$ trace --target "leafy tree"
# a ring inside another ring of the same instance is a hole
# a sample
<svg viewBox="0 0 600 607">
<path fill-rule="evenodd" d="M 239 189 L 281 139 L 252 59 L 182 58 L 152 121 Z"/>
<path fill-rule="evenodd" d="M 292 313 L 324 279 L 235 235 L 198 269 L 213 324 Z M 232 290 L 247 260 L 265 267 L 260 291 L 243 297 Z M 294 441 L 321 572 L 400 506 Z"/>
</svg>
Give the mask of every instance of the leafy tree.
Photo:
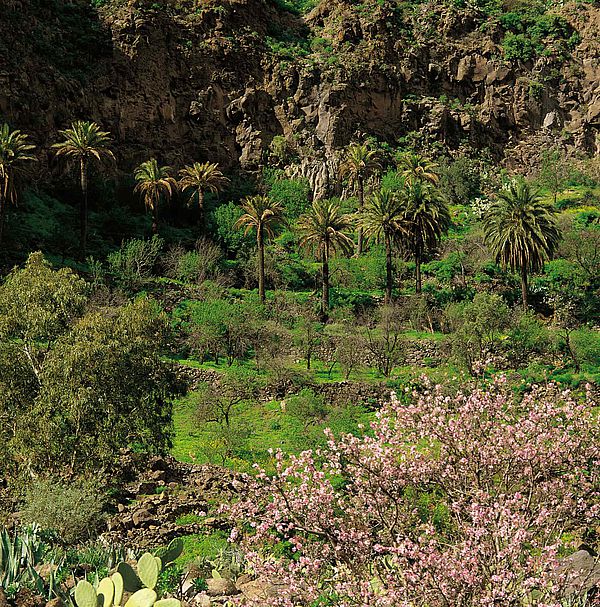
<svg viewBox="0 0 600 607">
<path fill-rule="evenodd" d="M 174 376 L 160 357 L 169 333 L 167 319 L 152 301 L 143 298 L 117 309 L 107 308 L 86 312 L 88 286 L 69 269 L 52 270 L 39 252 L 31 255 L 24 269 L 14 270 L 0 288 L 0 419 L 9 423 L 0 430 L 7 456 L 7 467 L 14 473 L 78 473 L 88 469 L 99 469 L 112 463 L 118 450 L 131 445 L 146 451 L 164 452 L 170 444 L 171 399 L 176 387 Z"/>
<path fill-rule="evenodd" d="M 211 163 L 207 162 L 203 163 L 196 162 L 191 165 L 185 167 L 179 173 L 179 186 L 181 190 L 188 193 L 190 203 L 195 198 L 199 211 L 203 210 L 205 192 L 219 193 L 229 181 L 223 174 L 216 163 Z"/>
<path fill-rule="evenodd" d="M 298 224 L 298 229 L 301 235 L 300 244 L 302 248 L 311 250 L 320 260 L 322 265 L 322 290 L 321 313 L 323 320 L 327 320 L 329 307 L 329 263 L 330 257 L 336 250 L 345 253 L 350 253 L 353 246 L 351 238 L 344 232 L 350 228 L 350 218 L 341 212 L 339 203 L 329 200 L 320 199 L 313 202 L 311 210 L 300 218 Z"/>
<path fill-rule="evenodd" d="M 542 269 L 546 259 L 550 259 L 558 246 L 561 236 L 555 218 L 556 214 L 551 204 L 543 201 L 537 193 L 533 192 L 525 181 L 514 181 L 508 189 L 501 192 L 491 206 L 487 215 L 484 228 L 486 240 L 492 250 L 497 262 L 513 271 L 519 270 L 521 279 L 522 304 L 525 311 L 528 305 L 528 274 Z"/>
<path fill-rule="evenodd" d="M 199 422 L 213 422 L 227 427 L 231 427 L 232 417 L 238 405 L 255 397 L 258 389 L 255 379 L 255 375 L 245 370 L 232 368 L 228 373 L 221 376 L 218 383 L 208 383 L 197 393 L 197 414 Z"/>
<path fill-rule="evenodd" d="M 123 243 L 120 249 L 109 254 L 107 258 L 108 270 L 118 284 L 129 289 L 139 288 L 151 275 L 164 246 L 164 241 L 158 235 L 154 234 L 151 239 L 132 239 Z"/>
<path fill-rule="evenodd" d="M 166 453 L 171 445 L 171 399 L 176 393 L 176 380 L 168 364 L 161 360 L 161 350 L 167 346 L 168 320 L 155 303 L 147 299 L 141 299 L 114 310 L 100 310 L 86 314 L 69 332 L 63 335 L 46 355 L 40 373 L 40 389 L 29 415 L 21 420 L 21 449 L 19 455 L 28 470 L 58 471 L 64 468 L 73 473 L 109 465 L 114 462 L 116 453 L 124 447 L 133 446 L 145 452 Z"/>
<path fill-rule="evenodd" d="M 541 187 L 545 187 L 553 194 L 553 202 L 556 207 L 558 193 L 563 190 L 567 182 L 569 175 L 569 167 L 562 149 L 556 146 L 552 146 L 551 148 L 543 151 L 541 157 L 540 172 L 537 180 Z"/>
<path fill-rule="evenodd" d="M 404 328 L 401 321 L 402 315 L 397 306 L 388 305 L 381 308 L 377 314 L 377 322 L 367 326 L 366 347 L 377 370 L 386 378 L 390 377 L 394 369 L 400 361 L 403 351 L 402 335 Z"/>
<path fill-rule="evenodd" d="M 256 230 L 256 235 L 258 254 L 258 278 L 259 296 L 262 303 L 265 303 L 265 260 L 264 256 L 265 242 L 265 238 L 274 238 L 274 229 L 281 220 L 283 215 L 283 207 L 279 202 L 271 201 L 268 196 L 256 195 L 258 196 L 249 197 L 244 200 L 241 205 L 244 213 L 236 223 L 237 228 L 245 227 L 245 234 L 247 234 L 252 230 Z"/>
<path fill-rule="evenodd" d="M 372 150 L 365 144 L 359 144 L 355 143 L 348 146 L 343 160 L 340 166 L 340 174 L 343 178 L 347 178 L 358 198 L 358 209 L 360 213 L 363 209 L 365 192 L 365 186 L 366 180 L 380 168 L 376 151 Z M 359 226 L 358 233 L 358 238 L 356 252 L 358 256 L 362 253 L 363 244 L 362 227 Z"/>
<path fill-rule="evenodd" d="M 242 250 L 247 250 L 252 244 L 253 239 L 244 235 L 245 234 L 236 228 L 236 224 L 244 212 L 241 207 L 230 201 L 228 203 L 219 205 L 211 214 L 211 218 L 218 241 L 229 254 L 239 256 Z"/>
<path fill-rule="evenodd" d="M 411 152 L 408 152 L 401 155 L 398 162 L 398 168 L 408 184 L 413 185 L 420 181 L 437 185 L 439 181 L 438 166 L 433 162 L 427 158 L 419 154 Z"/>
<path fill-rule="evenodd" d="M 382 189 L 372 194 L 358 219 L 366 238 L 384 243 L 386 256 L 386 284 L 385 303 L 389 304 L 392 298 L 393 278 L 392 251 L 398 244 L 400 238 L 406 231 L 403 223 L 404 219 L 404 206 L 400 196 L 388 190 Z"/>
<path fill-rule="evenodd" d="M 11 130 L 9 125 L 5 123 L 0 128 L 0 244 L 2 240 L 2 233 L 8 205 L 16 203 L 17 193 L 17 177 L 24 171 L 26 164 L 37 159 L 31 153 L 36 147 L 28 143 L 28 135 L 18 130 Z"/>
<path fill-rule="evenodd" d="M 28 364 L 38 380 L 45 355 L 57 339 L 67 332 L 76 319 L 80 317 L 87 301 L 88 285 L 69 268 L 53 270 L 40 252 L 31 253 L 23 269 L 14 269 L 8 276 L 0 289 L 0 339 L 20 352 L 19 356 Z"/>
<path fill-rule="evenodd" d="M 446 201 L 435 186 L 426 181 L 415 180 L 407 185 L 402 199 L 404 206 L 404 224 L 406 232 L 405 245 L 412 254 L 415 261 L 415 271 L 416 293 L 421 293 L 422 287 L 421 265 L 424 255 L 439 244 L 441 238 L 449 229 L 451 222 L 450 212 Z"/>
<path fill-rule="evenodd" d="M 109 148 L 111 140 L 109 133 L 102 131 L 97 123 L 85 121 L 75 121 L 70 128 L 59 132 L 63 140 L 53 145 L 57 156 L 65 158 L 79 164 L 80 180 L 82 195 L 82 203 L 80 207 L 80 247 L 82 256 L 85 257 L 87 242 L 88 194 L 88 174 L 90 164 L 95 163 L 99 164 L 105 161 L 114 160 L 114 154 Z"/>
<path fill-rule="evenodd" d="M 187 312 L 189 320 L 189 344 L 194 352 L 203 362 L 207 355 L 211 356 L 217 365 L 221 356 L 226 358 L 228 366 L 232 366 L 235 360 L 239 360 L 245 357 L 248 352 L 251 340 L 251 335 L 248 310 L 241 304 L 216 299 L 205 301 L 197 301 L 192 304 Z"/>
<path fill-rule="evenodd" d="M 463 302 L 449 305 L 445 313 L 453 334 L 450 338 L 450 342 L 454 356 L 465 364 L 470 373 L 474 374 L 478 366 L 484 364 L 486 356 L 492 353 L 498 343 L 501 331 L 507 328 L 510 319 L 509 308 L 498 294 L 482 292 L 476 294 L 472 302 Z"/>
<path fill-rule="evenodd" d="M 158 231 L 158 215 L 161 199 L 168 201 L 172 196 L 177 186 L 176 180 L 168 175 L 171 169 L 169 166 L 160 166 L 154 157 L 138 166 L 134 174 L 137 184 L 134 190 L 142 195 L 146 209 L 152 213 L 152 231 L 155 235 Z"/>
</svg>

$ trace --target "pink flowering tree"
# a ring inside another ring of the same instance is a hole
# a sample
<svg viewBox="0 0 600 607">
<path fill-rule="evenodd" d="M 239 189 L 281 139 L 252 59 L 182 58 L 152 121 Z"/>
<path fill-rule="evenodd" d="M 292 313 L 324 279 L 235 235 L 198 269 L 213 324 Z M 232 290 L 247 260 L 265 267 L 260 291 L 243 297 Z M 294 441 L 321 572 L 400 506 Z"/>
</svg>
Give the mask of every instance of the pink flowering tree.
<svg viewBox="0 0 600 607">
<path fill-rule="evenodd" d="M 274 605 L 303 605 L 452 607 L 506 605 L 559 605 L 568 581 L 557 573 L 558 557 L 574 549 L 568 540 L 590 528 L 599 513 L 599 471 L 600 457 L 598 416 L 589 398 L 580 400 L 555 386 L 533 388 L 524 398 L 516 398 L 500 381 L 488 388 L 450 397 L 425 383 L 422 393 L 391 402 L 381 410 L 364 436 L 329 437 L 326 449 L 288 457 L 280 452 L 274 454 L 276 474 L 261 472 L 251 480 L 249 497 L 231 508 L 241 524 L 231 538 L 242 543 L 256 575 L 282 583 L 284 589 Z"/>
</svg>

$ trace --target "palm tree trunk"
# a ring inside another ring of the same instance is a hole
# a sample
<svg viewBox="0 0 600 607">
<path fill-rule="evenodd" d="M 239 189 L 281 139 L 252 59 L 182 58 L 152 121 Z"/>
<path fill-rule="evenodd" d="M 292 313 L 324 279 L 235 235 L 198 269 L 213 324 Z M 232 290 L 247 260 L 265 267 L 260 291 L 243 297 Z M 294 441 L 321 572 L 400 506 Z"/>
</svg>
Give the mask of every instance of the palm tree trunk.
<svg viewBox="0 0 600 607">
<path fill-rule="evenodd" d="M 205 227 L 204 223 L 204 192 L 200 189 L 198 189 L 198 218 L 197 222 L 200 231 L 203 232 Z"/>
<path fill-rule="evenodd" d="M 0 244 L 2 243 L 3 235 L 3 230 L 5 221 L 7 201 L 6 196 L 2 195 L 0 197 Z"/>
<path fill-rule="evenodd" d="M 159 201 L 158 199 L 154 201 L 153 200 L 152 209 L 152 233 L 154 234 L 158 234 L 158 209 Z"/>
<path fill-rule="evenodd" d="M 362 212 L 364 204 L 364 185 L 363 181 L 360 176 L 358 179 L 358 206 L 359 212 L 363 213 Z M 361 226 L 358 226 L 357 239 L 356 255 L 359 256 L 362 254 L 363 246 L 363 231 Z"/>
<path fill-rule="evenodd" d="M 524 264 L 521 269 L 521 285 L 522 299 L 523 311 L 527 312 L 528 306 L 528 298 L 527 273 L 527 269 Z"/>
<path fill-rule="evenodd" d="M 391 246 L 390 237 L 387 232 L 385 235 L 386 263 L 386 285 L 385 304 L 390 304 L 392 296 L 392 253 Z"/>
<path fill-rule="evenodd" d="M 80 178 L 82 194 L 82 202 L 80 208 L 80 249 L 82 258 L 85 259 L 87 246 L 87 228 L 88 206 L 88 175 L 87 158 L 81 158 L 80 163 Z"/>
<path fill-rule="evenodd" d="M 420 245 L 418 245 L 415 250 L 415 285 L 416 293 L 420 294 L 422 290 L 421 262 L 421 252 Z"/>
<path fill-rule="evenodd" d="M 258 262 L 259 269 L 258 284 L 260 301 L 264 304 L 265 302 L 265 268 L 264 249 L 263 230 L 261 225 L 257 229 Z"/>
<path fill-rule="evenodd" d="M 329 301 L 329 276 L 328 253 L 328 244 L 325 244 L 322 256 L 322 294 L 321 311 L 322 321 L 325 322 L 328 320 Z"/>
</svg>

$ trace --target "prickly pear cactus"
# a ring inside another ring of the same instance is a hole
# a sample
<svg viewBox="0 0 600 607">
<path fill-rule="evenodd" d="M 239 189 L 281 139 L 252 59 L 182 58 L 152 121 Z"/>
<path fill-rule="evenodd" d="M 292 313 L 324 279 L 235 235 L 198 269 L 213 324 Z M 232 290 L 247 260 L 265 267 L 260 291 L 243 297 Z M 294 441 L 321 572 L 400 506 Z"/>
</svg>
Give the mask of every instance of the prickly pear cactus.
<svg viewBox="0 0 600 607">
<path fill-rule="evenodd" d="M 124 590 L 128 592 L 133 593 L 141 589 L 142 587 L 142 583 L 132 567 L 128 563 L 122 562 L 117 566 L 117 572 L 121 575 L 123 583 Z"/>
<path fill-rule="evenodd" d="M 184 546 L 183 542 L 181 538 L 174 538 L 167 547 L 160 550 L 155 553 L 161 559 L 163 567 L 176 560 L 181 554 L 183 550 Z"/>
<path fill-rule="evenodd" d="M 98 607 L 98 596 L 96 590 L 91 583 L 84 580 L 81 580 L 77 585 L 75 589 L 75 601 L 78 607 Z"/>
<path fill-rule="evenodd" d="M 138 574 L 139 578 L 146 587 L 147 588 L 151 589 L 155 588 L 162 565 L 162 561 L 158 558 L 149 553 L 144 553 L 138 561 L 137 566 Z"/>
<path fill-rule="evenodd" d="M 112 607 L 115 596 L 115 587 L 113 582 L 111 578 L 106 577 L 101 580 L 98 585 L 96 591 L 98 598 L 98 607 Z"/>
<path fill-rule="evenodd" d="M 126 603 L 124 607 L 153 607 L 153 606 L 157 600 L 157 595 L 155 591 L 149 588 L 143 588 L 132 595 Z"/>
</svg>

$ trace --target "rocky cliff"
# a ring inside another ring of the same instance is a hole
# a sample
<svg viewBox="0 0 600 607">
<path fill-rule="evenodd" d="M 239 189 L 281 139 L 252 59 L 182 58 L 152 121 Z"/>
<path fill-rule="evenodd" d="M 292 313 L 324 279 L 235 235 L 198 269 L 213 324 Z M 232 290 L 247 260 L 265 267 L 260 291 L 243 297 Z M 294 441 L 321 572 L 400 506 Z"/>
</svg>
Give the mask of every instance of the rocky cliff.
<svg viewBox="0 0 600 607">
<path fill-rule="evenodd" d="M 360 4 L 346 0 L 325 0 L 300 17 L 270 0 L 96 0 L 97 9 L 86 0 L 1 0 L 4 8 L 0 22 L 0 118 L 32 133 L 37 144 L 46 147 L 73 118 L 93 118 L 114 134 L 121 168 L 127 170 L 151 154 L 176 166 L 191 160 L 215 160 L 229 169 L 257 170 L 264 161 L 274 137 L 279 137 L 297 172 L 306 175 L 321 189 L 335 179 L 339 152 L 349 141 L 369 135 L 392 145 L 404 136 L 439 142 L 453 149 L 466 143 L 475 148 L 488 148 L 495 157 L 512 156 L 509 151 L 542 137 L 561 136 L 568 146 L 597 154 L 600 117 L 600 7 L 576 1 L 556 9 L 570 45 L 549 41 L 544 51 L 509 59 L 502 45 L 506 27 L 477 9 L 432 1 L 419 4 L 386 0 L 365 0 Z"/>
</svg>

